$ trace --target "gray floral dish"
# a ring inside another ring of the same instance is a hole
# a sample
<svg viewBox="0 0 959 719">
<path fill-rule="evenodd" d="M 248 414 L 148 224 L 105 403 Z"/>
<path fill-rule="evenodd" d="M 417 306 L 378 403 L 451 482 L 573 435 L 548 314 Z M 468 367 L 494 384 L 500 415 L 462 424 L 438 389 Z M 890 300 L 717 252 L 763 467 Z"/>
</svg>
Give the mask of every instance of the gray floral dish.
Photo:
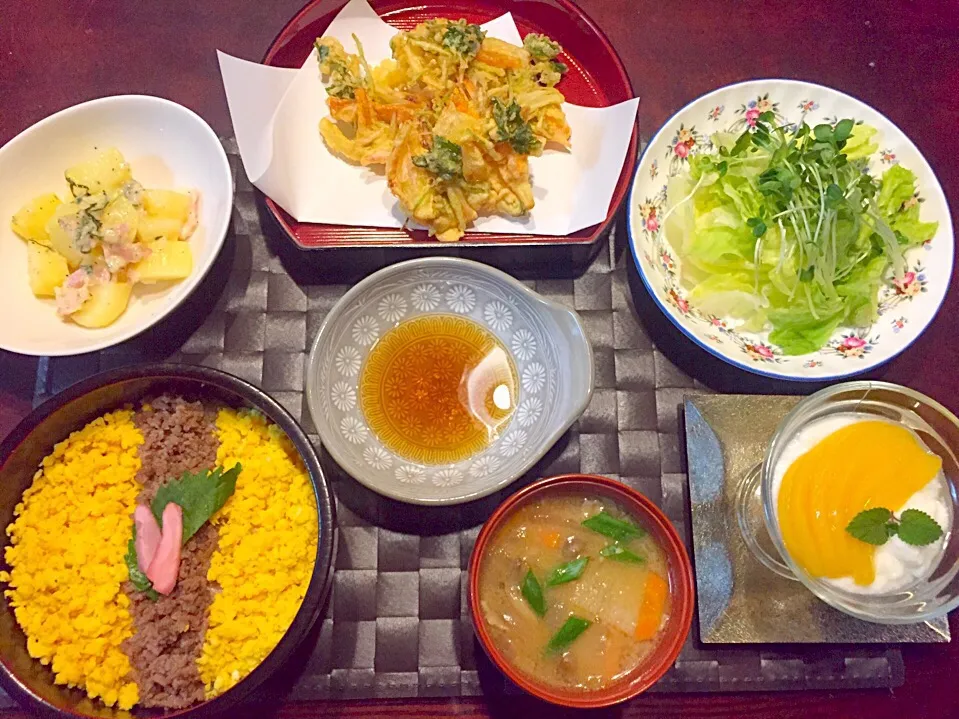
<svg viewBox="0 0 959 719">
<path fill-rule="evenodd" d="M 378 271 L 357 284 L 332 308 L 313 343 L 307 369 L 307 401 L 315 425 L 326 449 L 343 469 L 372 490 L 394 499 L 419 504 L 457 504 L 482 497 L 502 488 L 529 470 L 585 410 L 593 391 L 593 358 L 580 318 L 572 310 L 547 300 L 505 273 L 476 262 L 454 258 L 436 257 L 406 261 Z M 371 353 L 383 337 L 403 323 L 428 315 L 478 326 L 508 355 L 516 378 L 512 415 L 492 440 L 481 449 L 455 461 L 432 463 L 413 459 L 392 449 L 364 413 L 362 379 Z"/>
</svg>

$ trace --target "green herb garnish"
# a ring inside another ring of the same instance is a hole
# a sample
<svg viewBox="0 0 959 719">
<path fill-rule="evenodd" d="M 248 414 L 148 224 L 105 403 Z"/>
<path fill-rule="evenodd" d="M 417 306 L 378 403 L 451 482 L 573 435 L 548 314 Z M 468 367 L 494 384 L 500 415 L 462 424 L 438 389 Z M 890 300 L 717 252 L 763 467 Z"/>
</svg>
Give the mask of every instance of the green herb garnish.
<svg viewBox="0 0 959 719">
<path fill-rule="evenodd" d="M 583 521 L 582 525 L 590 530 L 619 542 L 627 541 L 644 536 L 644 530 L 627 520 L 614 517 L 605 510 Z"/>
<path fill-rule="evenodd" d="M 138 563 L 135 544 L 136 534 L 136 528 L 134 524 L 133 531 L 133 535 L 128 543 L 128 548 L 124 558 L 128 571 L 129 578 L 135 589 L 146 594 L 151 601 L 157 601 L 160 595 L 154 590 L 151 582 L 140 569 Z"/>
<path fill-rule="evenodd" d="M 542 587 L 532 571 L 529 569 L 521 585 L 522 593 L 527 602 L 536 614 L 541 617 L 545 615 L 547 609 Z"/>
<path fill-rule="evenodd" d="M 585 631 L 592 623 L 587 620 L 574 615 L 569 617 L 566 621 L 550 640 L 547 645 L 547 652 L 557 652 L 561 651 L 567 647 Z"/>
<path fill-rule="evenodd" d="M 467 60 L 472 60 L 478 52 L 486 33 L 478 25 L 470 24 L 464 19 L 459 20 L 448 24 L 442 39 L 443 46 L 461 55 Z"/>
<path fill-rule="evenodd" d="M 617 542 L 614 542 L 601 549 L 599 554 L 606 558 L 618 561 L 630 563 L 644 563 L 644 558 L 637 554 L 627 549 Z"/>
<path fill-rule="evenodd" d="M 929 515 L 921 510 L 909 509 L 902 512 L 898 518 L 888 508 L 876 507 L 859 512 L 847 525 L 846 531 L 860 541 L 875 545 L 882 545 L 892 536 L 898 535 L 903 542 L 916 546 L 928 545 L 937 540 L 944 534 L 939 524 Z"/>
<path fill-rule="evenodd" d="M 546 35 L 535 33 L 530 33 L 523 39 L 523 46 L 535 60 L 552 60 L 563 51 L 559 43 L 555 42 Z"/>
<path fill-rule="evenodd" d="M 538 150 L 541 146 L 541 142 L 534 136 L 531 126 L 522 118 L 521 109 L 518 103 L 513 101 L 507 106 L 498 99 L 493 98 L 492 112 L 496 128 L 494 135 L 494 140 L 508 142 L 518 154 L 530 154 Z"/>
<path fill-rule="evenodd" d="M 207 470 L 194 474 L 186 472 L 179 479 L 171 481 L 159 489 L 151 505 L 151 509 L 158 522 L 162 522 L 162 513 L 167 504 L 172 502 L 180 506 L 183 513 L 183 526 L 182 543 L 185 544 L 226 502 L 235 491 L 237 479 L 242 469 L 238 462 L 231 469 L 224 472 L 220 467 L 211 472 Z"/>
<path fill-rule="evenodd" d="M 438 135 L 434 139 L 432 148 L 427 153 L 413 157 L 411 162 L 418 167 L 423 168 L 436 175 L 442 180 L 449 181 L 462 176 L 463 172 L 462 157 L 462 150 L 460 146 Z"/>
<path fill-rule="evenodd" d="M 330 47 L 324 44 L 320 44 L 319 39 L 315 42 L 315 46 L 317 50 L 318 61 L 321 66 L 325 63 L 330 53 Z"/>
<path fill-rule="evenodd" d="M 589 561 L 589 557 L 581 557 L 559 566 L 551 571 L 546 580 L 547 586 L 554 586 L 573 581 L 581 577 Z"/>
<path fill-rule="evenodd" d="M 362 86 L 362 81 L 353 71 L 348 64 L 348 60 L 342 52 L 338 50 L 335 53 L 332 47 L 323 43 L 321 38 L 317 38 L 314 43 L 317 53 L 318 62 L 321 73 L 329 78 L 326 91 L 329 96 L 344 99 L 355 99 L 355 89 Z"/>
<path fill-rule="evenodd" d="M 568 72 L 568 66 L 564 63 L 560 61 L 555 60 L 551 60 L 550 63 L 552 69 L 562 75 Z"/>
</svg>

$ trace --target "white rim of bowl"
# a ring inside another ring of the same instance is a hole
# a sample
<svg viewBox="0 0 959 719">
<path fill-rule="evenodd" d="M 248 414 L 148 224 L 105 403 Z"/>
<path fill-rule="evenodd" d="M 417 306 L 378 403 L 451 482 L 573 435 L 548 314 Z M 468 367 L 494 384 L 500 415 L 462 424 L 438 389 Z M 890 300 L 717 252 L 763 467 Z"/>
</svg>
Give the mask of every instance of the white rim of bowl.
<svg viewBox="0 0 959 719">
<path fill-rule="evenodd" d="M 23 130 L 0 148 L 0 152 L 16 144 L 26 136 L 67 114 L 89 106 L 114 104 L 130 100 L 151 102 L 172 107 L 195 120 L 216 146 L 222 169 L 229 182 L 229 211 L 221 220 L 222 228 L 208 234 L 213 241 L 214 252 L 209 263 L 183 281 L 192 283 L 180 299 L 169 304 L 147 320 L 143 327 L 133 328 L 113 338 L 96 342 L 79 350 L 57 350 L 40 352 L 36 350 L 11 345 L 0 332 L 0 349 L 27 356 L 48 357 L 77 356 L 102 350 L 122 343 L 139 335 L 153 327 L 166 317 L 191 295 L 212 267 L 220 253 L 228 231 L 235 197 L 235 185 L 228 159 L 219 138 L 206 121 L 191 109 L 166 98 L 142 94 L 123 94 L 97 98 L 66 107 L 44 118 Z"/>
<path fill-rule="evenodd" d="M 776 380 L 823 383 L 850 378 L 868 372 L 884 365 L 896 358 L 917 341 L 938 315 L 948 293 L 948 286 L 929 318 L 912 338 L 889 356 L 873 364 L 847 372 L 833 375 L 809 376 L 766 371 L 721 352 L 700 340 L 673 315 L 659 298 L 642 270 L 637 252 L 637 242 L 633 235 L 634 199 L 645 155 L 675 119 L 693 105 L 716 94 L 745 86 L 774 83 L 823 89 L 864 105 L 879 115 L 902 135 L 907 145 L 919 155 L 928 166 L 945 204 L 948 227 L 951 233 L 953 229 L 949 203 L 941 183 L 932 166 L 904 131 L 883 113 L 857 97 L 831 87 L 811 82 L 781 78 L 760 78 L 726 85 L 696 97 L 670 116 L 649 141 L 637 161 L 636 169 L 627 200 L 627 230 L 630 250 L 635 268 L 652 300 L 660 310 L 681 333 L 699 347 L 728 364 L 753 374 Z M 949 267 L 948 274 L 951 279 L 954 263 L 954 252 L 949 255 Z"/>
<path fill-rule="evenodd" d="M 447 506 L 461 504 L 480 499 L 501 490 L 525 474 L 547 453 L 582 414 L 590 402 L 595 386 L 595 371 L 593 351 L 578 313 L 535 292 L 507 273 L 486 264 L 467 259 L 445 256 L 435 256 L 412 259 L 389 265 L 367 276 L 355 285 L 335 303 L 321 325 L 313 341 L 307 363 L 306 394 L 308 409 L 323 446 L 343 471 L 364 486 L 380 495 L 406 503 L 423 506 Z M 501 481 L 476 491 L 447 498 L 412 498 L 389 488 L 375 485 L 366 479 L 353 475 L 346 467 L 346 462 L 335 444 L 325 441 L 314 413 L 314 405 L 319 402 L 318 394 L 321 390 L 317 385 L 314 369 L 321 340 L 334 319 L 368 287 L 391 275 L 402 272 L 412 267 L 428 267 L 435 265 L 448 265 L 473 268 L 503 281 L 516 290 L 547 307 L 569 313 L 583 334 L 589 373 L 589 386 L 581 403 L 574 408 L 566 422 L 555 429 L 545 440 L 541 451 L 535 454 L 516 472 L 506 475 Z"/>
</svg>

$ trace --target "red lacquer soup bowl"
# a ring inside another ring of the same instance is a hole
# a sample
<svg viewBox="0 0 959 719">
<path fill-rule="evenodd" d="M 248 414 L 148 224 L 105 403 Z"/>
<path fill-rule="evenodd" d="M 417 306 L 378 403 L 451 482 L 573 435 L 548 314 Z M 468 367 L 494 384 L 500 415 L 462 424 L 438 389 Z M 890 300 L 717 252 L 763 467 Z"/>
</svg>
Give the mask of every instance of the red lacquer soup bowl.
<svg viewBox="0 0 959 719">
<path fill-rule="evenodd" d="M 670 521 L 648 498 L 620 482 L 602 476 L 571 474 L 541 480 L 519 491 L 499 506 L 483 527 L 475 543 L 469 566 L 469 599 L 475 633 L 493 663 L 513 682 L 532 695 L 552 703 L 572 708 L 597 708 L 612 705 L 637 696 L 658 681 L 673 665 L 690 630 L 694 604 L 693 579 L 691 564 L 683 543 Z M 629 515 L 651 535 L 664 552 L 667 564 L 670 604 L 668 617 L 658 636 L 658 644 L 636 667 L 624 676 L 603 688 L 595 690 L 564 689 L 549 685 L 517 669 L 497 647 L 491 635 L 482 611 L 479 580 L 487 549 L 500 528 L 517 510 L 532 500 L 559 495 L 571 495 L 609 499 Z"/>
</svg>

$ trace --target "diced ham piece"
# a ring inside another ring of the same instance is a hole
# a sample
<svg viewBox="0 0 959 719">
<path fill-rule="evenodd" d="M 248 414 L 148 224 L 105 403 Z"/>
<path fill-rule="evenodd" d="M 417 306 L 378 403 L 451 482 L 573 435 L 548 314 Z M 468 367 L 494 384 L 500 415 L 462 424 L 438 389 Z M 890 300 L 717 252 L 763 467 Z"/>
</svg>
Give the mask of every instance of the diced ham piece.
<svg viewBox="0 0 959 719">
<path fill-rule="evenodd" d="M 146 572 L 154 557 L 161 539 L 161 531 L 158 523 L 149 507 L 145 505 L 138 505 L 135 510 L 134 517 L 136 536 L 135 546 L 138 565 L 141 571 Z"/>
<path fill-rule="evenodd" d="M 176 584 L 181 558 L 181 549 L 183 525 L 182 520 L 182 510 L 180 506 L 172 502 L 167 504 L 163 511 L 161 519 L 162 523 L 161 538 L 155 554 L 146 572 L 156 591 L 161 594 L 168 595 L 172 592 Z"/>
<path fill-rule="evenodd" d="M 119 244 L 133 242 L 136 236 L 135 229 L 125 223 L 102 229 L 102 240 L 104 245 L 113 244 Z"/>
<path fill-rule="evenodd" d="M 117 272 L 128 264 L 132 264 L 138 262 L 149 254 L 149 249 L 144 246 L 137 244 L 105 244 L 102 245 L 107 266 L 110 272 Z"/>
<path fill-rule="evenodd" d="M 89 278 L 89 274 L 85 269 L 81 268 L 68 275 L 63 284 L 66 288 L 76 289 L 80 288 L 88 284 Z"/>
<path fill-rule="evenodd" d="M 81 268 L 68 275 L 61 286 L 55 289 L 57 312 L 60 316 L 67 316 L 77 311 L 90 296 L 89 286 L 90 282 L 90 275 L 85 269 Z"/>
<path fill-rule="evenodd" d="M 111 274 L 106 264 L 100 263 L 96 263 L 92 272 L 92 283 L 105 284 L 111 281 Z"/>
</svg>

